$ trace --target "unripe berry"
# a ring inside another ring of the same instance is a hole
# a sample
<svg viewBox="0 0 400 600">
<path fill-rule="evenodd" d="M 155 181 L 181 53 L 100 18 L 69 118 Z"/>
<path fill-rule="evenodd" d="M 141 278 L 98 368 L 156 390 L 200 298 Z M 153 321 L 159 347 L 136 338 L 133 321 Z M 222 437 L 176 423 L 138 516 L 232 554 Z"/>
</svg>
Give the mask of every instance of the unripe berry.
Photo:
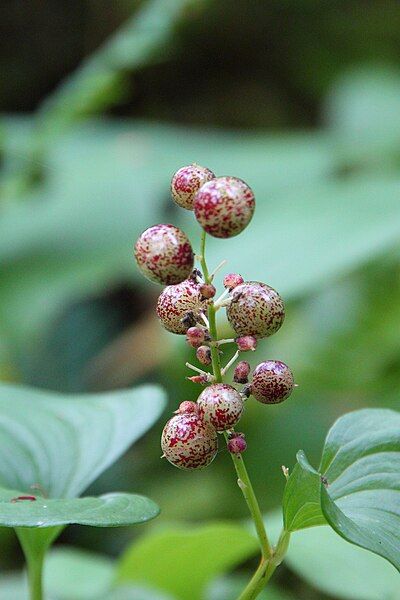
<svg viewBox="0 0 400 600">
<path fill-rule="evenodd" d="M 250 371 L 250 364 L 246 361 L 240 361 L 236 366 L 234 372 L 234 382 L 241 384 L 245 384 L 248 383 L 248 378 Z"/>
<path fill-rule="evenodd" d="M 284 304 L 279 294 L 271 287 L 263 283 L 251 281 L 237 286 L 232 293 L 232 300 L 227 307 L 227 317 L 234 330 L 241 336 L 253 336 L 260 338 L 270 336 L 279 330 L 284 320 L 285 314 Z"/>
<path fill-rule="evenodd" d="M 187 317 L 197 315 L 204 306 L 200 298 L 199 285 L 190 278 L 176 285 L 166 287 L 161 293 L 158 299 L 156 309 L 157 314 L 164 328 L 173 333 L 180 334 L 185 334 L 188 328 Z"/>
<path fill-rule="evenodd" d="M 238 274 L 237 274 L 232 273 L 228 274 L 224 277 L 223 282 L 224 287 L 230 290 L 234 289 L 236 287 L 244 282 L 244 280 L 242 276 Z"/>
<path fill-rule="evenodd" d="M 203 417 L 205 421 L 211 423 L 217 431 L 222 431 L 232 428 L 239 420 L 243 411 L 243 401 L 239 392 L 234 388 L 228 384 L 216 383 L 206 388 L 200 395 L 197 402 L 199 407 L 199 415 Z"/>
<path fill-rule="evenodd" d="M 212 360 L 211 359 L 211 351 L 209 347 L 204 345 L 197 348 L 196 355 L 197 358 L 201 364 L 207 365 L 211 364 Z"/>
<path fill-rule="evenodd" d="M 204 342 L 205 338 L 205 334 L 204 330 L 199 327 L 191 327 L 187 330 L 186 335 L 186 339 L 189 344 L 190 345 L 195 348 L 198 348 Z"/>
<path fill-rule="evenodd" d="M 237 235 L 243 231 L 250 221 L 253 215 L 255 207 L 255 200 L 254 195 L 250 187 L 243 181 L 235 177 L 220 177 L 213 179 L 202 186 L 197 193 L 194 199 L 194 211 L 197 220 L 206 232 L 215 237 L 220 238 L 229 238 Z"/>
<path fill-rule="evenodd" d="M 216 288 L 211 284 L 202 284 L 200 287 L 200 292 L 203 299 L 210 299 L 214 297 L 216 293 Z"/>
<path fill-rule="evenodd" d="M 192 164 L 181 168 L 173 175 L 171 183 L 171 193 L 174 200 L 177 205 L 188 210 L 193 210 L 193 203 L 195 195 L 202 185 L 214 178 L 215 178 L 215 174 L 207 168 L 194 164 Z"/>
<path fill-rule="evenodd" d="M 227 447 L 229 452 L 235 454 L 240 454 L 247 449 L 247 444 L 243 433 L 236 433 L 228 440 Z"/>
<path fill-rule="evenodd" d="M 198 407 L 196 402 L 190 401 L 184 401 L 182 402 L 181 402 L 178 408 L 175 412 L 175 414 L 182 414 L 197 413 L 198 411 Z"/>
<path fill-rule="evenodd" d="M 235 340 L 237 344 L 238 350 L 243 352 L 250 351 L 255 351 L 255 350 L 257 346 L 257 339 L 253 336 L 242 336 L 244 337 L 239 337 Z"/>
<path fill-rule="evenodd" d="M 175 284 L 180 283 L 188 277 L 193 268 L 194 256 L 190 242 L 185 233 L 175 226 L 167 224 L 159 224 L 151 227 L 144 231 L 138 239 L 135 245 L 134 251 L 134 255 L 138 265 L 145 277 L 152 281 L 166 285 Z"/>
<path fill-rule="evenodd" d="M 212 426 L 199 417 L 197 413 L 185 413 L 183 414 L 178 414 L 170 419 L 166 424 L 163 430 L 161 440 L 161 445 L 163 453 L 169 462 L 179 468 L 189 470 L 206 467 L 213 460 L 217 453 L 218 445 L 217 432 Z"/>
<path fill-rule="evenodd" d="M 289 367 L 284 363 L 280 361 L 269 360 L 261 363 L 255 368 L 251 385 L 251 394 L 259 401 L 266 404 L 272 404 L 279 403 L 286 399 L 292 392 L 294 385 L 293 375 Z"/>
</svg>

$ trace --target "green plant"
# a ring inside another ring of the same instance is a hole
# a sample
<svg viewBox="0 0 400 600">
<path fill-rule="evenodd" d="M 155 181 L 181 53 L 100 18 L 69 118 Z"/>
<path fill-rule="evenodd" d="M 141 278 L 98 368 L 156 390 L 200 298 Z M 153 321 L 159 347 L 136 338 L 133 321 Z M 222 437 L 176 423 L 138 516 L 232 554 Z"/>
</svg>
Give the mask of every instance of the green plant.
<svg viewBox="0 0 400 600">
<path fill-rule="evenodd" d="M 193 190 L 192 203 L 197 220 L 203 228 L 198 258 L 201 268 L 162 292 L 158 304 L 158 316 L 167 330 L 185 335 L 190 346 L 208 348 L 212 367 L 210 372 L 186 363 L 197 375 L 189 378 L 196 383 L 210 386 L 200 394 L 197 405 L 183 401 L 174 417 L 165 426 L 162 437 L 163 456 L 181 469 L 196 469 L 208 466 L 217 454 L 217 432 L 222 433 L 228 446 L 238 478 L 238 484 L 249 509 L 258 536 L 261 552 L 260 564 L 249 583 L 239 596 L 240 600 L 251 600 L 258 596 L 286 555 L 292 532 L 313 526 L 327 523 L 348 541 L 381 555 L 400 568 L 400 537 L 395 525 L 400 516 L 399 502 L 400 486 L 400 415 L 389 410 L 364 410 L 351 413 L 339 419 L 328 434 L 319 470 L 310 466 L 303 452 L 297 454 L 298 463 L 292 473 L 284 466 L 283 471 L 287 480 L 283 501 L 283 526 L 276 544 L 271 543 L 264 524 L 261 511 L 241 453 L 247 448 L 243 434 L 235 432 L 234 427 L 253 392 L 256 399 L 266 404 L 280 403 L 291 394 L 294 386 L 292 374 L 288 366 L 279 361 L 265 361 L 255 368 L 253 382 L 238 390 L 224 382 L 225 376 L 242 351 L 254 349 L 257 339 L 271 336 L 282 327 L 285 314 L 284 304 L 278 293 L 266 284 L 252 281 L 244 282 L 241 277 L 231 274 L 224 278 L 225 292 L 215 301 L 213 293 L 203 297 L 201 290 L 206 286 L 213 286 L 216 274 L 225 261 L 210 273 L 205 254 L 207 232 L 218 238 L 227 238 L 238 235 L 249 223 L 254 210 L 254 196 L 248 185 L 235 178 L 218 177 Z M 223 307 L 238 338 L 219 339 L 216 314 Z M 229 343 L 235 344 L 238 349 L 225 366 L 221 366 L 221 347 Z M 148 239 L 150 260 L 158 262 L 159 239 L 156 235 L 154 240 Z M 234 382 L 246 380 L 249 373 L 242 360 L 240 372 L 235 372 Z M 232 181 L 241 183 L 231 189 Z M 143 269 L 143 261 L 138 261 L 139 267 Z"/>
<path fill-rule="evenodd" d="M 115 493 L 94 497 L 79 498 L 80 494 L 136 440 L 150 427 L 159 416 L 164 406 L 163 394 L 157 387 L 149 386 L 114 393 L 71 397 L 2 384 L 0 388 L 0 452 L 2 459 L 0 466 L 0 526 L 14 527 L 26 557 L 31 600 L 42 600 L 42 571 L 46 552 L 65 526 L 72 523 L 100 527 L 113 527 L 141 523 L 157 516 L 159 509 L 153 501 L 143 496 L 125 493 Z"/>
</svg>

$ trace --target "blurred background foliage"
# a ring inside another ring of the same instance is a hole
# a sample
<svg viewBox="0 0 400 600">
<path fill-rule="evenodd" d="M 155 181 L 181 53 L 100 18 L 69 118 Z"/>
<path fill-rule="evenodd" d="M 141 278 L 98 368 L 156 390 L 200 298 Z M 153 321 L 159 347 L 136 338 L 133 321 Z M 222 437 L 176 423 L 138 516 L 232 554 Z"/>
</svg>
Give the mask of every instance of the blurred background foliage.
<svg viewBox="0 0 400 600">
<path fill-rule="evenodd" d="M 280 334 L 260 345 L 251 362 L 273 357 L 290 363 L 300 388 L 285 405 L 267 408 L 253 403 L 242 421 L 249 443 L 247 462 L 265 512 L 279 505 L 284 483 L 280 465 L 292 465 L 299 447 L 316 463 L 326 431 L 339 414 L 365 406 L 399 407 L 400 345 L 400 4 L 395 0 L 335 0 L 329 3 L 313 0 L 195 0 L 102 0 L 34 1 L 14 0 L 0 3 L 0 161 L 0 379 L 69 392 L 99 391 L 150 381 L 166 386 L 170 403 L 167 415 L 184 399 L 194 399 L 199 390 L 186 380 L 184 362 L 191 353 L 182 339 L 165 334 L 155 319 L 153 307 L 160 289 L 142 280 L 132 260 L 132 246 L 140 231 L 155 222 L 170 221 L 185 228 L 197 248 L 200 234 L 191 214 L 176 209 L 169 197 L 169 177 L 181 165 L 198 161 L 220 174 L 233 174 L 248 180 L 258 200 L 255 220 L 241 237 L 208 244 L 211 266 L 228 257 L 228 269 L 275 286 L 287 301 L 287 321 Z M 181 473 L 158 459 L 161 422 L 91 488 L 97 492 L 115 488 L 146 493 L 162 506 L 162 515 L 156 523 L 133 530 L 67 529 L 60 541 L 117 556 L 135 536 L 141 539 L 163 524 L 247 517 L 226 450 L 222 449 L 217 460 L 205 472 Z M 379 599 L 368 590 L 356 596 L 301 575 L 291 560 L 276 577 L 276 598 L 321 599 L 333 597 Z M 13 535 L 3 530 L 0 562 L 4 570 L 17 567 L 22 559 Z M 233 597 L 236 583 L 232 578 L 212 598 Z M 238 570 L 239 579 L 254 565 L 250 560 Z M 228 325 L 221 319 L 221 330 L 229 335 Z"/>
</svg>

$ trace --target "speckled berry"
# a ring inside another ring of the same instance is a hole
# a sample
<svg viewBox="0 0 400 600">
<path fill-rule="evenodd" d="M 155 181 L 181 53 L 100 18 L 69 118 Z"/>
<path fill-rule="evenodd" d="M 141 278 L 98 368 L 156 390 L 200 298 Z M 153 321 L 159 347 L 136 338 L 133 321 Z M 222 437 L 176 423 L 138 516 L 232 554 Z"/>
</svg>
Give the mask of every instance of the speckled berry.
<svg viewBox="0 0 400 600">
<path fill-rule="evenodd" d="M 205 421 L 211 423 L 218 431 L 222 431 L 232 428 L 239 420 L 243 411 L 243 401 L 239 392 L 234 388 L 228 384 L 216 383 L 206 388 L 200 395 L 197 401 L 199 408 L 199 415 L 203 417 Z"/>
<path fill-rule="evenodd" d="M 227 447 L 229 452 L 235 454 L 240 454 L 247 449 L 247 444 L 245 439 L 245 435 L 242 433 L 236 433 L 228 440 Z"/>
<path fill-rule="evenodd" d="M 242 352 L 251 351 L 255 351 L 255 350 L 257 346 L 257 339 L 253 336 L 242 336 L 244 337 L 239 337 L 235 340 L 237 344 L 238 350 Z"/>
<path fill-rule="evenodd" d="M 200 291 L 202 298 L 206 299 L 210 299 L 214 297 L 216 293 L 216 288 L 211 284 L 202 284 L 200 287 Z"/>
<path fill-rule="evenodd" d="M 260 338 L 270 336 L 278 331 L 284 321 L 285 311 L 283 302 L 279 294 L 271 287 L 263 283 L 251 281 L 237 286 L 232 293 L 232 300 L 227 307 L 227 316 L 230 323 L 234 330 L 241 336 L 253 336 Z"/>
<path fill-rule="evenodd" d="M 293 375 L 289 367 L 284 363 L 280 361 L 269 360 L 261 363 L 255 368 L 251 385 L 251 393 L 259 402 L 267 404 L 273 404 L 281 402 L 290 396 L 294 386 L 294 382 Z"/>
<path fill-rule="evenodd" d="M 186 335 L 186 340 L 190 346 L 194 348 L 198 348 L 204 342 L 205 338 L 205 334 L 203 329 L 195 326 L 196 327 L 191 327 L 187 330 Z"/>
<path fill-rule="evenodd" d="M 229 238 L 237 235 L 242 232 L 249 223 L 253 215 L 255 207 L 255 200 L 253 192 L 249 186 L 243 181 L 235 177 L 218 177 L 204 184 L 197 193 L 194 200 L 194 211 L 197 220 L 206 232 L 215 237 L 220 238 Z"/>
<path fill-rule="evenodd" d="M 244 280 L 242 276 L 238 274 L 233 273 L 229 273 L 231 274 L 228 274 L 224 277 L 223 282 L 224 287 L 230 290 L 234 289 L 236 287 L 244 282 Z"/>
<path fill-rule="evenodd" d="M 178 408 L 175 412 L 175 414 L 182 414 L 197 413 L 198 411 L 198 407 L 196 402 L 190 401 L 184 401 L 182 402 L 181 402 Z"/>
<path fill-rule="evenodd" d="M 203 346 L 198 347 L 196 351 L 196 356 L 200 363 L 204 365 L 208 365 L 212 363 L 211 356 L 211 349 L 207 346 L 201 345 Z"/>
<path fill-rule="evenodd" d="M 215 178 L 215 174 L 207 168 L 194 164 L 192 164 L 181 168 L 173 175 L 171 183 L 171 193 L 174 200 L 177 205 L 188 210 L 193 210 L 193 203 L 195 195 L 203 184 Z"/>
<path fill-rule="evenodd" d="M 170 419 L 166 424 L 163 430 L 161 440 L 161 445 L 164 456 L 172 464 L 179 468 L 187 470 L 191 470 L 205 467 L 210 464 L 216 455 L 218 447 L 217 433 L 214 427 L 200 418 L 197 413 L 186 413 L 182 414 L 178 414 Z"/>
<path fill-rule="evenodd" d="M 159 224 L 151 227 L 144 231 L 138 239 L 135 245 L 134 251 L 134 255 L 138 265 L 145 277 L 154 282 L 166 285 L 176 284 L 181 282 L 189 276 L 193 268 L 194 256 L 190 242 L 185 233 L 175 226 L 167 224 Z"/>
<path fill-rule="evenodd" d="M 235 383 L 244 384 L 248 383 L 248 378 L 250 371 L 250 364 L 246 361 L 240 361 L 236 366 L 234 372 L 234 377 L 233 379 Z"/>
<path fill-rule="evenodd" d="M 199 285 L 190 278 L 178 284 L 166 287 L 160 295 L 157 302 L 156 311 L 159 318 L 164 328 L 173 333 L 180 334 L 185 334 L 188 328 L 188 321 L 192 322 L 204 306 L 200 298 Z"/>
</svg>

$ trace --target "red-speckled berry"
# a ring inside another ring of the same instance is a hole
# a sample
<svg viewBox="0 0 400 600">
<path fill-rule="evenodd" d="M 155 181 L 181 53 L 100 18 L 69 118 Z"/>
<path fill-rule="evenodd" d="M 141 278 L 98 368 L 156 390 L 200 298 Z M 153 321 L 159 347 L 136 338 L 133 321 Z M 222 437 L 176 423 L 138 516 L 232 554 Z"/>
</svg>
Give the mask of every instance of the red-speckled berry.
<svg viewBox="0 0 400 600">
<path fill-rule="evenodd" d="M 239 337 L 235 340 L 237 344 L 238 350 L 243 351 L 241 352 L 251 351 L 255 351 L 255 350 L 257 346 L 257 339 L 253 336 L 242 336 L 244 337 Z"/>
<path fill-rule="evenodd" d="M 197 413 L 198 411 L 198 407 L 196 402 L 190 401 L 184 401 L 182 402 L 181 402 L 178 408 L 175 412 L 175 414 L 182 414 Z"/>
<path fill-rule="evenodd" d="M 228 384 L 216 383 L 206 388 L 200 395 L 197 402 L 199 407 L 199 415 L 203 417 L 205 421 L 211 423 L 218 431 L 222 431 L 232 428 L 239 420 L 243 411 L 243 401 L 239 392 L 234 388 Z"/>
<path fill-rule="evenodd" d="M 248 383 L 248 378 L 250 371 L 250 364 L 246 361 L 240 361 L 236 366 L 234 372 L 234 377 L 233 379 L 235 383 L 244 384 Z"/>
<path fill-rule="evenodd" d="M 273 404 L 281 402 L 290 396 L 294 386 L 294 382 L 293 375 L 289 367 L 284 363 L 280 361 L 269 360 L 261 363 L 255 368 L 251 385 L 251 393 L 259 402 L 267 404 Z"/>
<path fill-rule="evenodd" d="M 151 227 L 144 231 L 138 239 L 135 245 L 134 251 L 134 255 L 138 265 L 145 277 L 154 282 L 166 285 L 176 284 L 181 282 L 189 276 L 193 268 L 194 256 L 190 242 L 185 233 L 175 226 L 167 224 L 159 224 Z"/>
<path fill-rule="evenodd" d="M 191 470 L 205 467 L 210 464 L 216 455 L 218 447 L 217 431 L 211 425 L 200 418 L 197 413 L 186 413 L 184 414 L 178 414 L 170 419 L 166 424 L 162 432 L 161 443 L 162 450 L 164 455 L 170 463 L 181 469 Z"/>
<path fill-rule="evenodd" d="M 171 183 L 171 193 L 175 203 L 181 207 L 189 210 L 193 210 L 193 204 L 194 198 L 201 186 L 215 177 L 215 174 L 207 168 L 194 164 L 192 164 L 181 168 L 173 175 Z"/>
<path fill-rule="evenodd" d="M 206 299 L 210 299 L 214 297 L 216 293 L 216 288 L 211 284 L 202 284 L 200 287 L 200 291 L 202 298 Z"/>
<path fill-rule="evenodd" d="M 284 304 L 279 294 L 271 287 L 263 283 L 251 281 L 237 286 L 232 293 L 232 300 L 227 308 L 227 317 L 234 330 L 241 336 L 253 336 L 260 338 L 270 336 L 279 330 L 284 320 L 285 314 Z"/>
<path fill-rule="evenodd" d="M 197 348 L 196 355 L 197 358 L 201 364 L 207 365 L 211 364 L 212 360 L 211 359 L 211 351 L 209 347 L 204 345 Z"/>
<path fill-rule="evenodd" d="M 224 277 L 223 282 L 224 287 L 230 290 L 234 289 L 234 288 L 243 283 L 244 283 L 244 280 L 242 276 L 238 274 L 231 273 L 229 274 L 228 274 Z"/>
<path fill-rule="evenodd" d="M 195 348 L 198 348 L 204 342 L 205 338 L 205 333 L 203 329 L 195 326 L 196 327 L 191 327 L 187 330 L 186 335 L 186 339 L 189 344 L 190 345 Z"/>
<path fill-rule="evenodd" d="M 255 207 L 255 200 L 254 195 L 250 187 L 243 181 L 235 177 L 218 177 L 204 184 L 197 193 L 194 200 L 194 211 L 197 220 L 206 232 L 215 237 L 220 238 L 228 238 L 237 235 L 243 231 L 250 221 L 253 215 Z"/>
<path fill-rule="evenodd" d="M 242 433 L 236 433 L 228 440 L 227 447 L 229 452 L 235 454 L 240 454 L 247 449 L 247 444 L 245 439 L 245 435 Z"/>
<path fill-rule="evenodd" d="M 194 319 L 199 313 L 204 306 L 200 298 L 199 285 L 190 278 L 178 284 L 166 287 L 160 295 L 157 302 L 156 311 L 159 318 L 164 328 L 173 333 L 180 334 L 185 334 L 188 328 L 188 320 L 192 322 L 191 319 L 187 319 L 188 314 Z"/>
</svg>

